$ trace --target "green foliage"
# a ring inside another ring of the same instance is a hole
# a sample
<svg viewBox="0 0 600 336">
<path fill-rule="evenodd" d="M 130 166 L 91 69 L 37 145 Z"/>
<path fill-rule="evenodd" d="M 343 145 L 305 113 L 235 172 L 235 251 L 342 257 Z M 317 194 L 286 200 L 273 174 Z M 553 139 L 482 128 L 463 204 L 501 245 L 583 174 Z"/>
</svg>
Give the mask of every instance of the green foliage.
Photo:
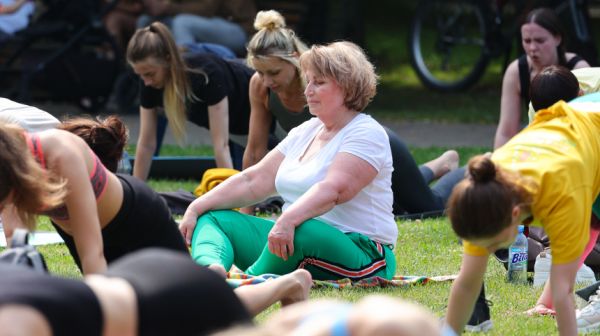
<svg viewBox="0 0 600 336">
<path fill-rule="evenodd" d="M 384 1 L 375 6 L 370 6 L 367 12 L 367 20 L 366 48 L 369 55 L 375 64 L 381 77 L 378 93 L 373 102 L 368 108 L 370 113 L 377 117 L 393 118 L 407 120 L 431 120 L 453 122 L 463 122 L 495 124 L 498 120 L 502 74 L 503 68 L 500 60 L 491 63 L 481 81 L 474 87 L 467 91 L 454 93 L 441 93 L 427 89 L 420 82 L 410 65 L 407 42 L 411 17 L 417 1 L 401 2 Z"/>
</svg>

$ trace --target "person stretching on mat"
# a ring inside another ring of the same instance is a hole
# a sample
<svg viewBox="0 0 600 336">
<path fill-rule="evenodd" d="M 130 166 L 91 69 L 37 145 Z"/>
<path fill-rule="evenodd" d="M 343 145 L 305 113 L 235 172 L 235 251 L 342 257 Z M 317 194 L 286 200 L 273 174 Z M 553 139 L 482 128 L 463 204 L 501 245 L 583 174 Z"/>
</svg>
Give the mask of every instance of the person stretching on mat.
<svg viewBox="0 0 600 336">
<path fill-rule="evenodd" d="M 185 138 L 185 126 L 187 119 L 201 127 L 209 129 L 213 145 L 216 167 L 241 169 L 242 154 L 247 139 L 250 108 L 248 96 L 248 87 L 253 71 L 239 62 L 225 60 L 216 55 L 199 53 L 184 60 L 168 28 L 160 22 L 154 22 L 147 27 L 138 29 L 129 42 L 126 57 L 134 72 L 141 78 L 140 113 L 140 132 L 138 137 L 133 175 L 144 180 L 148 177 L 153 155 L 157 146 L 157 123 L 159 114 L 163 111 L 176 138 L 181 141 Z"/>
<path fill-rule="evenodd" d="M 40 273 L 21 265 L 0 264 L 0 336 L 11 335 L 35 336 L 58 335 L 114 336 L 155 335 L 170 335 L 174 336 L 205 335 L 230 326 L 251 324 L 251 318 L 279 300 L 284 306 L 307 299 L 312 283 L 309 272 L 302 270 L 258 284 L 239 287 L 234 290 L 216 273 L 193 262 L 187 255 L 163 249 L 150 248 L 134 252 L 114 262 L 101 274 L 86 275 L 84 280 L 63 278 Z"/>
<path fill-rule="evenodd" d="M 244 152 L 244 169 L 254 165 L 267 154 L 271 124 L 276 121 L 275 135 L 281 140 L 294 128 L 313 117 L 309 111 L 304 93 L 304 83 L 300 73 L 299 58 L 307 49 L 305 45 L 292 30 L 286 27 L 284 18 L 275 10 L 258 12 L 254 25 L 258 31 L 251 39 L 247 46 L 248 52 L 247 63 L 256 70 L 250 81 L 250 99 L 251 111 L 247 146 Z M 421 166 L 417 165 L 406 145 L 393 131 L 384 126 L 391 147 L 394 170 L 392 174 L 393 210 L 395 215 L 413 214 L 431 212 L 442 213 L 452 188 L 462 177 L 464 170 L 447 175 L 448 172 L 458 167 L 459 159 L 457 152 L 453 150 L 447 151 L 439 157 Z M 429 183 L 443 176 L 431 189 Z"/>
<path fill-rule="evenodd" d="M 27 133 L 18 126 L 0 123 L 0 209 L 6 237 L 8 242 L 15 227 L 24 226 L 30 230 L 34 228 L 37 215 L 42 214 L 49 216 L 53 225 L 63 239 L 75 261 L 84 274 L 103 272 L 106 268 L 106 264 L 127 253 L 144 247 L 159 246 L 187 253 L 187 248 L 163 199 L 142 181 L 127 175 L 116 175 L 107 170 L 87 144 L 80 137 L 63 130 L 49 130 L 36 133 Z M 94 132 L 98 135 L 104 132 L 114 132 L 124 145 L 126 133 L 124 126 L 110 124 L 99 127 Z"/>
<path fill-rule="evenodd" d="M 231 177 L 194 201 L 188 208 L 179 227 L 192 249 L 192 256 L 195 261 L 224 273 L 234 264 L 246 273 L 254 275 L 267 273 L 286 274 L 298 268 L 307 268 L 315 279 L 363 278 L 373 276 L 391 279 L 397 270 L 393 251 L 398 232 L 392 211 L 391 175 L 393 168 L 390 148 L 385 131 L 374 119 L 362 112 L 375 94 L 377 78 L 373 66 L 359 47 L 349 42 L 338 42 L 325 46 L 314 46 L 299 58 L 307 84 L 305 91 L 310 111 L 317 118 L 312 118 L 296 128 L 258 163 Z M 277 192 L 285 202 L 281 216 L 275 221 L 243 214 L 229 209 L 254 204 Z"/>
<path fill-rule="evenodd" d="M 592 205 L 600 192 L 600 177 L 597 173 L 600 169 L 600 137 L 600 110 L 594 107 L 559 102 L 548 108 L 537 112 L 533 122 L 490 156 L 478 156 L 470 160 L 468 167 L 468 176 L 455 187 L 449 201 L 449 217 L 456 234 L 463 239 L 464 256 L 458 277 L 453 284 L 450 295 L 446 320 L 448 328 L 456 332 L 462 332 L 481 287 L 489 255 L 498 249 L 507 247 L 514 241 L 519 223 L 542 226 L 548 235 L 552 252 L 552 263 L 549 280 L 532 313 L 548 313 L 550 305 L 555 310 L 559 334 L 564 335 L 577 335 L 574 303 L 572 296 L 576 272 L 597 241 L 598 230 L 590 230 L 590 216 L 592 211 L 598 216 L 598 209 Z"/>
</svg>

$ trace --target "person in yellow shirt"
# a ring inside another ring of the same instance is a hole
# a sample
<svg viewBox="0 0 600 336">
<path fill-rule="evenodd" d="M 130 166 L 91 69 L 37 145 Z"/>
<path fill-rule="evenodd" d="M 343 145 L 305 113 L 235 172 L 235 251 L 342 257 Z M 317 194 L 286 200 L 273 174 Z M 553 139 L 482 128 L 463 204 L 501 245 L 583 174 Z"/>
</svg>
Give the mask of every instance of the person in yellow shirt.
<svg viewBox="0 0 600 336">
<path fill-rule="evenodd" d="M 572 294 L 576 273 L 582 261 L 590 250 L 585 247 L 595 243 L 598 233 L 590 234 L 590 217 L 593 202 L 600 192 L 600 136 L 600 110 L 572 108 L 564 102 L 560 102 L 547 109 L 538 111 L 532 124 L 490 155 L 477 156 L 469 161 L 467 177 L 455 187 L 448 204 L 448 211 L 452 226 L 457 235 L 463 239 L 464 254 L 460 272 L 451 289 L 445 327 L 460 332 L 468 319 L 482 285 L 489 255 L 500 248 L 508 247 L 514 240 L 517 233 L 517 226 L 522 223 L 542 226 L 549 236 L 553 253 L 553 261 L 548 288 L 538 300 L 539 309 L 552 304 L 555 310 L 559 333 L 563 335 L 573 335 L 577 333 L 574 304 Z"/>
</svg>

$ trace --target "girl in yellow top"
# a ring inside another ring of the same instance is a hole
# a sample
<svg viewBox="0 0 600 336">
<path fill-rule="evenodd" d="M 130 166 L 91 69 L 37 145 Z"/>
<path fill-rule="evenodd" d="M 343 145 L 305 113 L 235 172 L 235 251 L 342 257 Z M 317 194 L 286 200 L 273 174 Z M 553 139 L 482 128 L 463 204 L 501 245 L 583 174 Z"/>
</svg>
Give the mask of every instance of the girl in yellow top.
<svg viewBox="0 0 600 336">
<path fill-rule="evenodd" d="M 571 298 L 577 270 L 599 235 L 597 230 L 590 236 L 590 216 L 593 201 L 600 192 L 600 136 L 600 113 L 576 111 L 564 102 L 559 102 L 548 109 L 539 111 L 531 125 L 489 156 L 479 156 L 472 159 L 468 166 L 468 177 L 456 186 L 449 201 L 449 215 L 454 230 L 464 241 L 464 255 L 459 275 L 454 283 L 450 294 L 446 324 L 455 331 L 461 331 L 470 315 L 482 284 L 489 254 L 500 248 L 507 247 L 514 241 L 519 223 L 525 222 L 543 226 L 550 238 L 553 255 L 550 279 L 538 302 L 539 306 L 552 305 L 555 309 L 560 335 L 573 335 L 577 333 L 574 302 Z"/>
</svg>

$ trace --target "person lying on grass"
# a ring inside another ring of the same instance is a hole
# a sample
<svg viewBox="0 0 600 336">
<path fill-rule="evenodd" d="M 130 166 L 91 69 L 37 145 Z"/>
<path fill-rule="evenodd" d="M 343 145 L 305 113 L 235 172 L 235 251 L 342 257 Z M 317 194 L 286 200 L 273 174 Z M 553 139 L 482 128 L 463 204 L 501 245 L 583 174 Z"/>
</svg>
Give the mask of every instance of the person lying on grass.
<svg viewBox="0 0 600 336">
<path fill-rule="evenodd" d="M 351 303 L 339 300 L 323 299 L 316 299 L 295 304 L 284 308 L 270 316 L 267 320 L 259 326 L 251 327 L 234 327 L 222 332 L 217 333 L 212 336 L 275 336 L 292 335 L 315 336 L 323 335 L 382 336 L 439 336 L 441 332 L 439 320 L 428 310 L 417 304 L 388 296 L 374 294 L 365 296 L 355 303 Z"/>
<path fill-rule="evenodd" d="M 185 254 L 164 249 L 148 248 L 131 253 L 109 265 L 107 271 L 97 274 L 86 275 L 83 280 L 63 278 L 37 272 L 25 266 L 0 263 L 0 336 L 13 335 L 31 336 L 62 335 L 110 336 L 165 335 L 179 336 L 202 335 L 235 325 L 250 324 L 252 317 L 280 300 L 283 306 L 307 299 L 312 281 L 307 270 L 298 270 L 290 274 L 255 285 L 238 287 L 234 290 L 216 273 L 195 263 Z"/>
</svg>

